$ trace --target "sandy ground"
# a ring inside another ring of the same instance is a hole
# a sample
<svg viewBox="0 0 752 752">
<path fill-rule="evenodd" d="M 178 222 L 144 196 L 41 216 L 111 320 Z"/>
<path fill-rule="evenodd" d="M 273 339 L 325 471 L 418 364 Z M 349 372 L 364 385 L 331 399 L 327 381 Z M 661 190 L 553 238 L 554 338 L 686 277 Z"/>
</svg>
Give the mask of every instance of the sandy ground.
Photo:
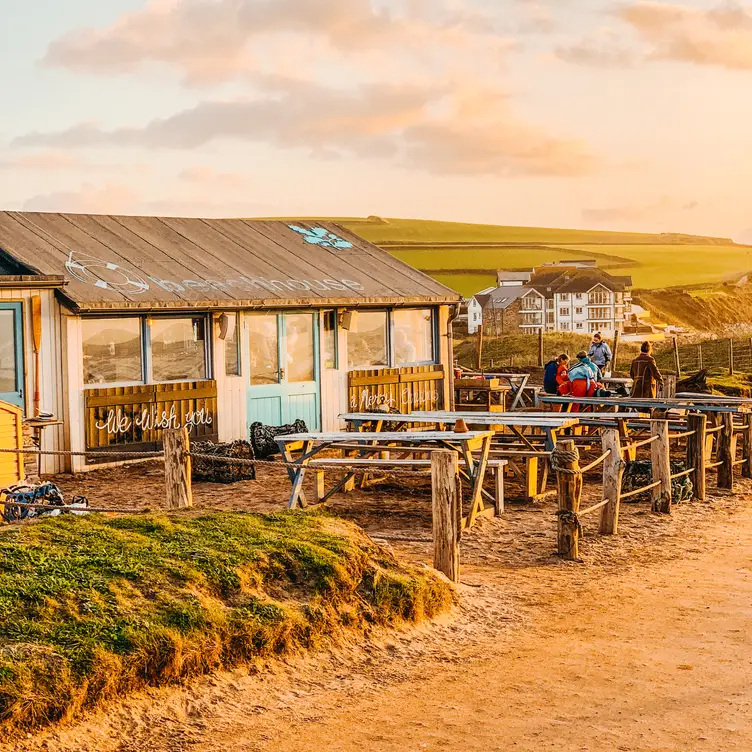
<svg viewBox="0 0 752 752">
<path fill-rule="evenodd" d="M 594 518 L 587 524 L 580 565 L 561 562 L 554 555 L 554 504 L 512 506 L 502 519 L 484 520 L 463 538 L 462 606 L 443 622 L 406 633 L 380 635 L 366 645 L 344 645 L 322 654 L 273 663 L 259 671 L 240 670 L 211 677 L 183 687 L 149 691 L 94 714 L 75 726 L 59 727 L 4 749 L 22 752 L 56 751 L 149 752 L 291 751 L 304 749 L 341 751 L 480 750 L 624 750 L 628 751 L 752 750 L 752 484 L 741 480 L 736 496 L 714 496 L 710 503 L 681 505 L 671 518 L 652 515 L 643 504 L 625 504 L 619 537 L 597 537 Z M 430 497 L 423 489 L 393 487 L 336 498 L 332 510 L 359 522 L 409 560 L 430 561 Z M 93 503 L 160 506 L 162 476 L 156 466 L 151 470 L 103 471 L 85 478 L 59 480 L 66 491 L 87 493 Z M 278 508 L 289 486 L 285 478 L 265 470 L 264 481 L 231 488 L 197 485 L 196 506 L 262 510 Z"/>
</svg>

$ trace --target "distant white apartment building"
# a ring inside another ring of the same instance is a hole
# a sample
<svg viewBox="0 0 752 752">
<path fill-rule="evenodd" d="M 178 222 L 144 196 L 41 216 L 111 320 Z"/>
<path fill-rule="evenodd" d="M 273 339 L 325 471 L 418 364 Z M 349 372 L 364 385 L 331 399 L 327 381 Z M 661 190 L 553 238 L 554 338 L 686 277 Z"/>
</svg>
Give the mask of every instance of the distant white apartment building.
<svg viewBox="0 0 752 752">
<path fill-rule="evenodd" d="M 527 272 L 515 272 L 499 271 L 497 277 L 498 287 L 485 289 L 471 298 L 468 304 L 468 333 L 474 333 L 482 323 L 487 330 L 492 323 L 497 330 L 501 319 L 501 329 L 508 332 L 512 326 L 517 330 L 533 332 L 538 330 L 570 332 L 588 334 L 598 331 L 612 337 L 616 331 L 622 332 L 631 315 L 631 277 L 614 276 L 597 268 L 592 260 L 543 265 Z"/>
</svg>

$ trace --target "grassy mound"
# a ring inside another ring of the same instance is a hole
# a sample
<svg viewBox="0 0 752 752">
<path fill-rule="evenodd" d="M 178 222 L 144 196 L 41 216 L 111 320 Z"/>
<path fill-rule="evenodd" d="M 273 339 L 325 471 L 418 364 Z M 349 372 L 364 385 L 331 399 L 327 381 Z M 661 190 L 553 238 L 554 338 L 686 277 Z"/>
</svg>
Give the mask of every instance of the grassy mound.
<svg viewBox="0 0 752 752">
<path fill-rule="evenodd" d="M 0 532 L 0 736 L 76 715 L 80 711 L 139 688 L 167 684 L 262 657 L 310 648 L 347 630 L 365 631 L 372 626 L 416 622 L 446 610 L 454 600 L 451 587 L 428 571 L 404 567 L 351 524 L 318 515 L 288 513 L 271 516 L 214 513 L 196 517 L 166 516 L 109 519 L 98 516 L 62 517 Z"/>
</svg>

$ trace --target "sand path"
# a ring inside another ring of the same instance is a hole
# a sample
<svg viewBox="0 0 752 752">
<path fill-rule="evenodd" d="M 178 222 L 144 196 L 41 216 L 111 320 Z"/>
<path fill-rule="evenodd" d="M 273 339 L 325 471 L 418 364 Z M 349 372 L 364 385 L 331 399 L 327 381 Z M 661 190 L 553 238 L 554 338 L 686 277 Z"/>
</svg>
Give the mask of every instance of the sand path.
<svg viewBox="0 0 752 752">
<path fill-rule="evenodd" d="M 467 544 L 462 611 L 447 622 L 363 648 L 353 645 L 330 654 L 291 661 L 269 673 L 236 672 L 209 679 L 189 688 L 148 692 L 117 708 L 111 708 L 77 727 L 59 729 L 13 747 L 18 750 L 77 750 L 237 752 L 289 752 L 301 750 L 405 752 L 424 750 L 570 750 L 647 752 L 752 749 L 752 498 L 746 494 L 711 505 L 687 505 L 668 521 L 648 515 L 639 522 L 641 531 L 652 524 L 650 540 L 627 529 L 619 539 L 588 539 L 593 557 L 580 566 L 537 560 L 534 555 L 514 570 L 493 560 L 493 546 L 507 522 L 492 523 Z"/>
</svg>

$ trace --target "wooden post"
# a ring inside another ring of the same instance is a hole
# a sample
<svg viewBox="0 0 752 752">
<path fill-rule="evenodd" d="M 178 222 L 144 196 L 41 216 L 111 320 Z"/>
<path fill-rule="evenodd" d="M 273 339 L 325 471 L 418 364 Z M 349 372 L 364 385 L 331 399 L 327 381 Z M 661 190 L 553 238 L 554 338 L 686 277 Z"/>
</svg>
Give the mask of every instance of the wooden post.
<svg viewBox="0 0 752 752">
<path fill-rule="evenodd" d="M 482 361 L 484 340 L 484 336 L 483 325 L 481 324 L 478 328 L 477 360 L 477 370 L 481 372 L 483 371 L 483 366 Z"/>
<path fill-rule="evenodd" d="M 677 377 L 672 374 L 665 374 L 663 387 L 659 391 L 658 396 L 665 399 L 673 398 L 676 394 Z"/>
<path fill-rule="evenodd" d="M 576 516 L 579 511 L 583 483 L 579 463 L 579 453 L 573 440 L 559 441 L 555 454 L 559 448 L 565 452 L 574 455 L 575 459 L 565 459 L 560 455 L 557 460 L 559 466 L 557 470 L 558 516 L 558 554 L 566 560 L 575 561 L 579 559 L 579 524 Z"/>
<path fill-rule="evenodd" d="M 743 440 L 743 457 L 745 461 L 742 466 L 742 475 L 746 478 L 752 478 L 752 414 L 745 416 L 746 423 L 745 424 Z"/>
<path fill-rule="evenodd" d="M 722 463 L 718 468 L 718 473 L 717 484 L 720 489 L 732 490 L 734 483 L 733 479 L 734 459 L 732 450 L 733 440 L 733 413 L 722 413 L 721 419 L 721 423 L 723 427 L 719 434 L 718 453 L 718 461 Z"/>
<path fill-rule="evenodd" d="M 658 438 L 651 445 L 652 482 L 660 481 L 660 484 L 652 489 L 652 511 L 670 515 L 672 504 L 672 491 L 670 457 L 669 424 L 664 420 L 652 420 L 651 425 L 651 435 Z"/>
<path fill-rule="evenodd" d="M 704 366 L 703 363 L 703 352 L 702 343 L 698 343 L 698 371 L 702 371 Z"/>
<path fill-rule="evenodd" d="M 600 533 L 604 535 L 615 535 L 618 531 L 622 479 L 626 466 L 626 461 L 622 458 L 621 446 L 618 429 L 603 429 L 602 436 L 602 446 L 603 452 L 610 451 L 611 453 L 605 460 L 603 466 L 603 498 L 610 502 L 601 509 L 600 526 Z"/>
<path fill-rule="evenodd" d="M 191 460 L 189 453 L 190 449 L 188 429 L 184 427 L 180 429 L 170 429 L 163 432 L 164 459 L 165 465 L 166 501 L 169 509 L 192 507 Z"/>
<path fill-rule="evenodd" d="M 615 375 L 617 371 L 617 363 L 618 353 L 620 338 L 620 331 L 616 330 L 614 338 L 614 344 L 612 354 L 611 372 Z"/>
<path fill-rule="evenodd" d="M 461 509 L 460 484 L 457 452 L 448 450 L 440 450 L 431 453 L 434 560 L 434 568 L 442 572 L 454 583 L 458 583 L 460 576 L 460 563 Z"/>
<path fill-rule="evenodd" d="M 735 372 L 734 353 L 734 346 L 733 337 L 729 337 L 729 375 L 733 376 Z"/>
<path fill-rule="evenodd" d="M 680 357 L 679 352 L 678 342 L 678 338 L 674 336 L 673 341 L 673 348 L 674 356 L 675 368 L 677 379 L 681 377 Z"/>
<path fill-rule="evenodd" d="M 700 413 L 689 413 L 688 418 L 688 430 L 694 431 L 694 435 L 688 437 L 687 448 L 687 467 L 695 467 L 692 476 L 694 498 L 699 501 L 705 501 L 706 495 L 707 435 L 707 416 Z"/>
<path fill-rule="evenodd" d="M 544 362 L 544 331 L 542 327 L 538 331 L 538 366 L 543 368 Z"/>
</svg>

